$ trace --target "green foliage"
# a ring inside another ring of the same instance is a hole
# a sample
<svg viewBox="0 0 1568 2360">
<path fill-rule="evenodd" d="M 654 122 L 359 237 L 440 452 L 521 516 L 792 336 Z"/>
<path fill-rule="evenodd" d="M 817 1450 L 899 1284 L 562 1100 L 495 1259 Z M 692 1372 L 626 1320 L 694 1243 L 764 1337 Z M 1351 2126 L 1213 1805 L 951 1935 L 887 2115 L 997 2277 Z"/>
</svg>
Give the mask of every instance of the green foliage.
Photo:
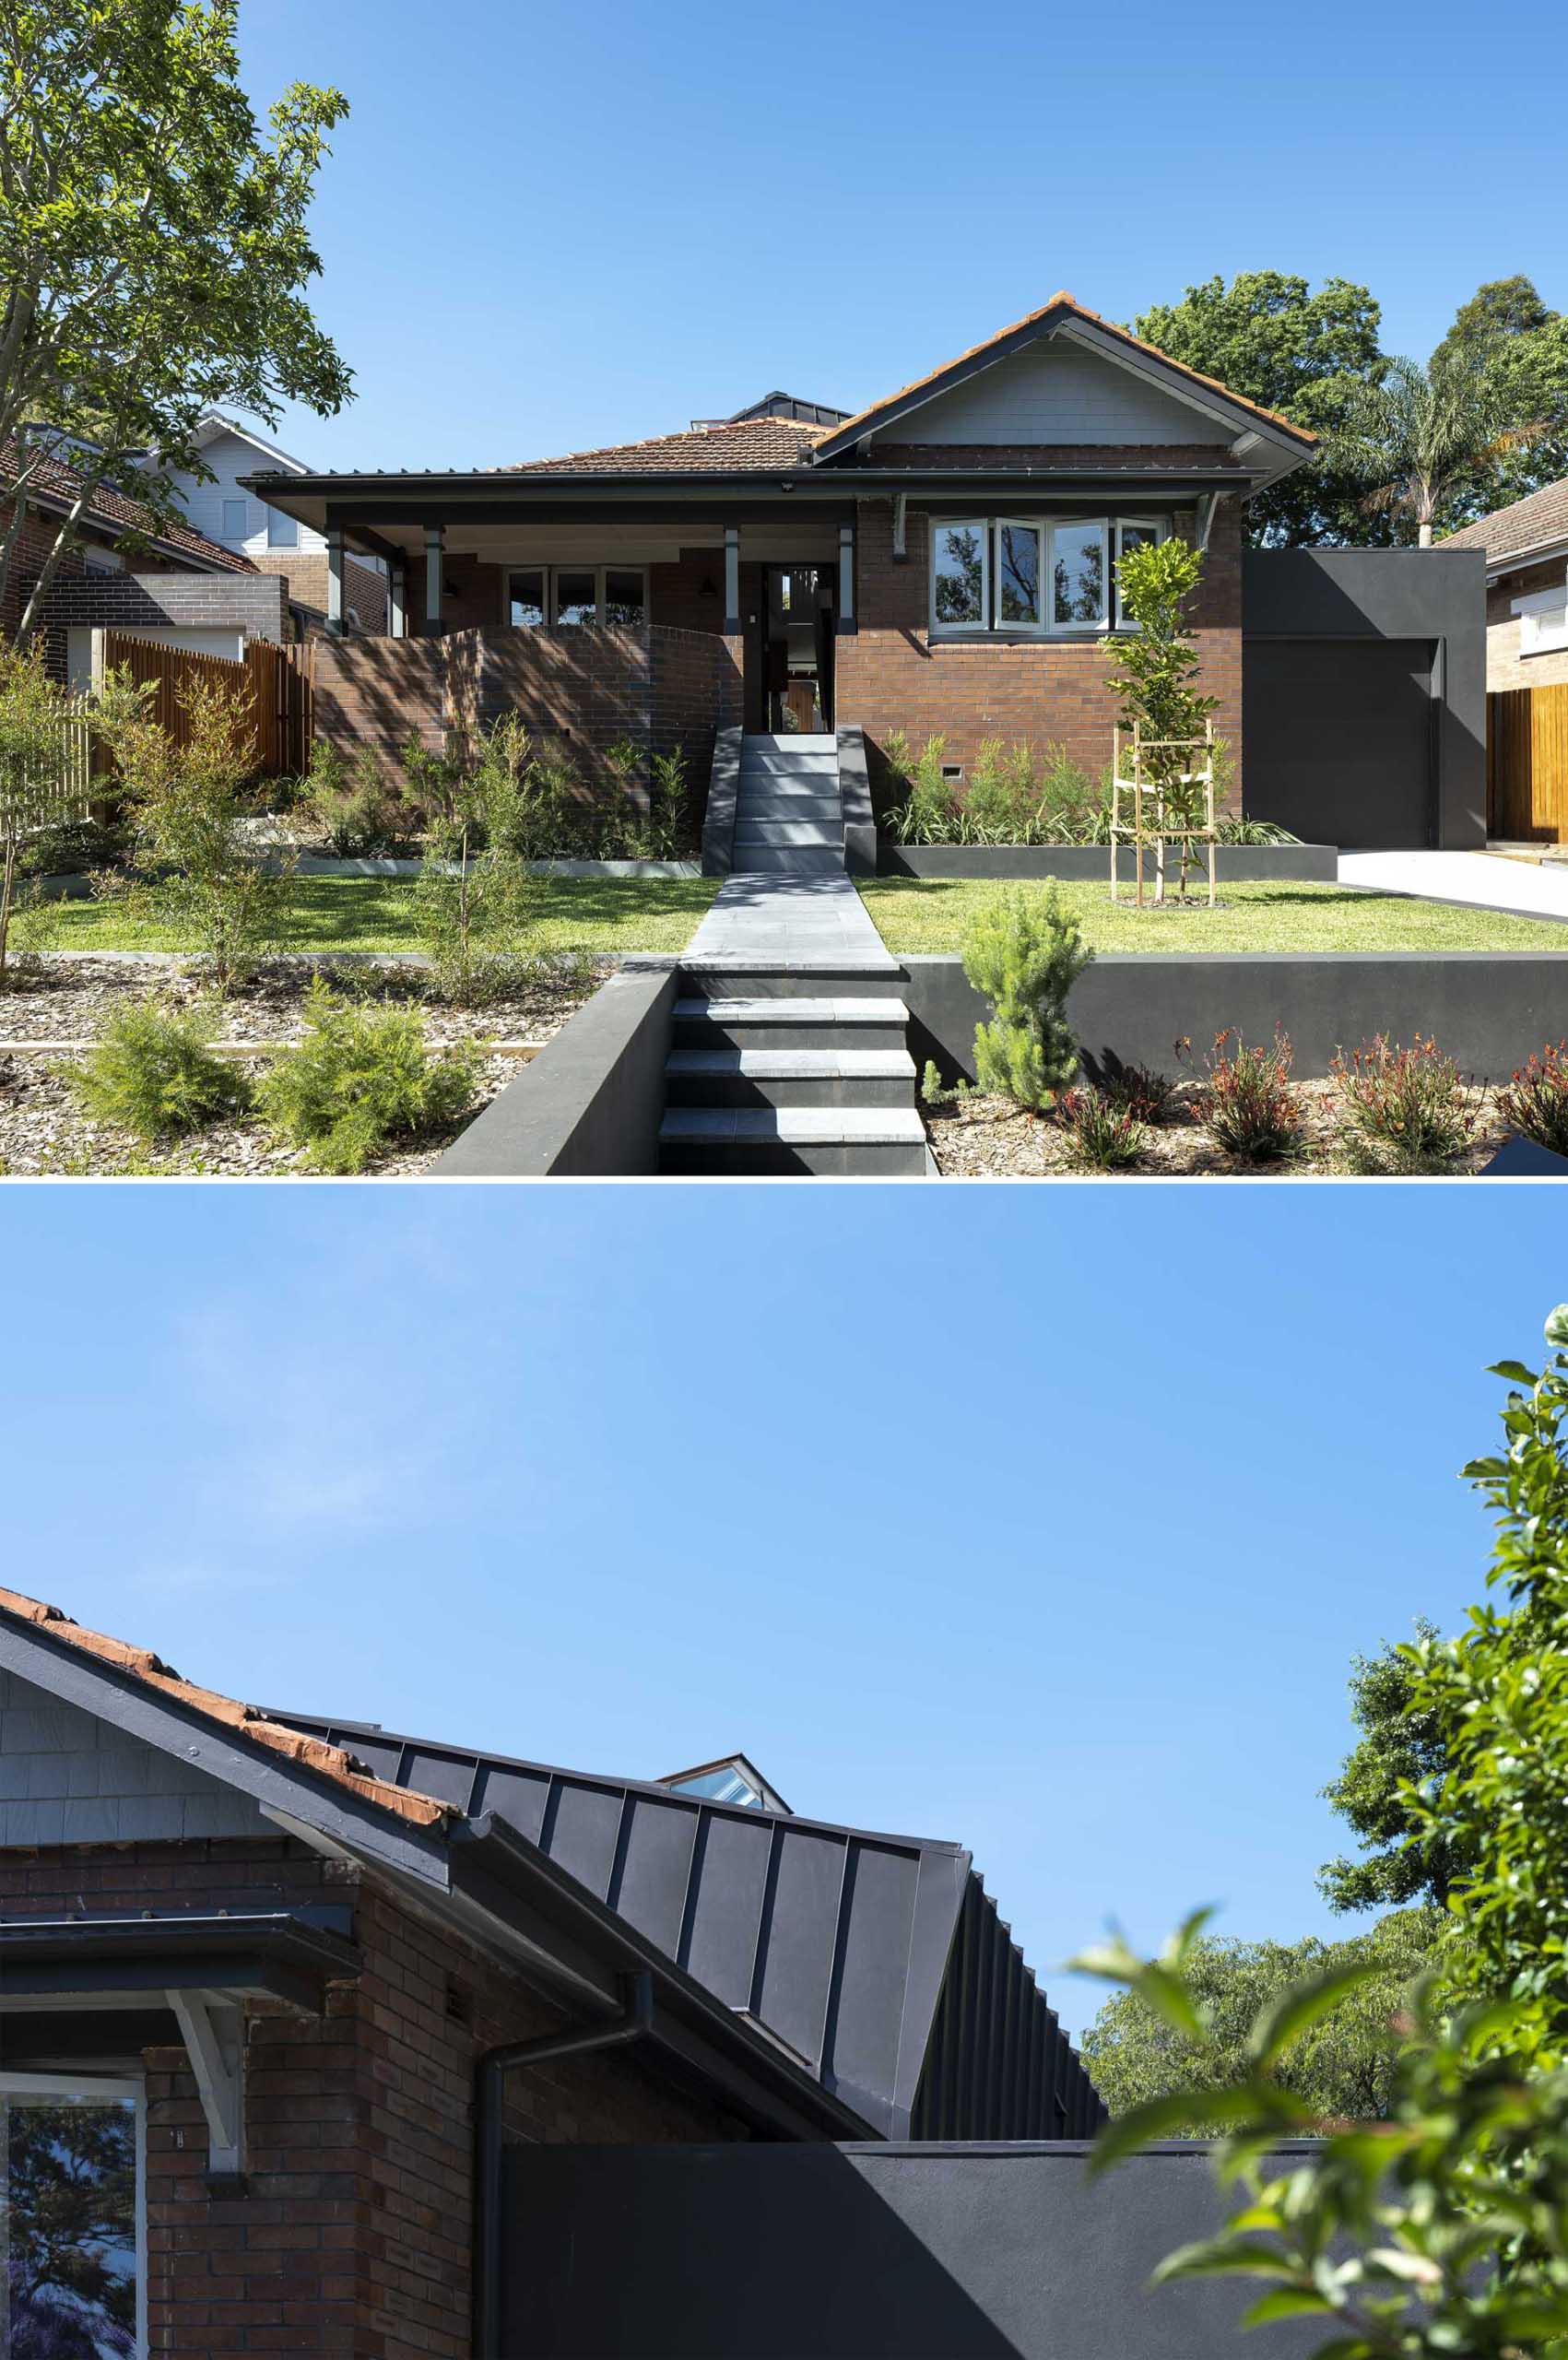
<svg viewBox="0 0 1568 2360">
<path fill-rule="evenodd" d="M 470 760 L 450 781 L 448 808 L 427 827 L 423 859 L 415 895 L 416 926 L 421 947 L 430 962 L 431 993 L 451 1005 L 472 1008 L 491 1003 L 517 985 L 525 963 L 521 949 L 534 897 L 526 858 L 517 848 L 525 832 L 530 757 L 528 736 L 514 714 L 506 714 L 475 738 Z"/>
<path fill-rule="evenodd" d="M 36 420 L 92 438 L 88 477 L 175 516 L 174 476 L 211 477 L 195 439 L 203 411 L 216 404 L 278 423 L 289 400 L 330 415 L 348 397 L 350 375 L 312 315 L 303 292 L 320 266 L 306 222 L 328 135 L 348 110 L 339 92 L 293 83 L 259 127 L 242 86 L 235 0 L 15 0 L 0 13 L 0 75 L 6 89 L 0 185 L 0 448 L 19 454 L 24 493 L 39 446 L 23 447 L 21 429 Z M 73 528 L 68 516 L 25 604 L 18 634 L 30 634 Z M 6 606 L 16 534 L 0 548 L 0 607 Z"/>
<path fill-rule="evenodd" d="M 218 1028 L 217 1011 L 204 1007 L 183 1009 L 143 998 L 122 1007 L 112 1015 L 97 1045 L 82 1064 L 61 1068 L 86 1111 L 96 1119 L 116 1124 L 150 1145 L 197 1129 L 248 1104 L 251 1094 L 245 1076 L 235 1064 L 211 1053 Z"/>
<path fill-rule="evenodd" d="M 246 979 L 277 938 L 286 905 L 289 863 L 270 863 L 242 828 L 244 791 L 256 758 L 246 692 L 195 680 L 181 692 L 187 735 L 183 745 L 145 714 L 138 694 L 123 679 L 107 686 L 100 726 L 115 757 L 143 862 L 161 872 L 151 899 L 170 926 L 195 943 L 218 992 L 226 993 Z"/>
<path fill-rule="evenodd" d="M 1082 944 L 1076 919 L 1061 908 L 1053 879 L 1043 898 L 1018 890 L 984 904 L 966 932 L 962 949 L 963 968 L 971 984 L 992 1004 L 995 1017 L 978 1027 L 975 1037 L 976 1073 L 981 1089 L 1008 1097 L 1022 1107 L 1041 1111 L 1069 1087 L 1079 1071 L 1079 1045 L 1067 1021 L 1067 1002 L 1073 983 L 1090 964 L 1094 954 Z"/>
<path fill-rule="evenodd" d="M 1305 277 L 1272 271 L 1239 273 L 1228 286 L 1220 277 L 1186 288 L 1180 303 L 1154 307 L 1135 321 L 1136 333 L 1170 357 L 1315 433 L 1332 438 L 1360 387 L 1376 381 L 1381 370 L 1380 307 L 1366 289 L 1343 279 L 1329 279 L 1314 294 Z M 1387 541 L 1387 519 L 1365 517 L 1359 505 L 1366 486 L 1356 472 L 1319 461 L 1303 466 L 1246 503 L 1243 526 L 1254 546 L 1289 546 Z"/>
<path fill-rule="evenodd" d="M 1312 1937 L 1294 1942 L 1243 1941 L 1199 1935 L 1185 1954 L 1185 1977 L 1200 2029 L 1174 2024 L 1134 1987 L 1105 2000 L 1082 2041 L 1085 2066 L 1114 2117 L 1186 2089 L 1224 2089 L 1247 2070 L 1252 2026 L 1262 2012 L 1299 1985 L 1342 1967 L 1371 1964 L 1377 1972 L 1355 1988 L 1341 2010 L 1309 2028 L 1291 2059 L 1288 2087 L 1318 2116 L 1356 2120 L 1381 2118 L 1390 2103 L 1399 2036 L 1396 2024 L 1419 1977 L 1429 1970 L 1442 1921 L 1437 1909 L 1406 1909 L 1385 1918 L 1368 1933 L 1334 1944 Z M 1164 2136 L 1203 2136 L 1201 2120 L 1175 2123 Z"/>
<path fill-rule="evenodd" d="M 1541 422 L 1515 416 L 1511 398 L 1482 356 L 1463 349 L 1434 358 L 1427 368 L 1406 357 L 1389 360 L 1378 382 L 1364 386 L 1350 404 L 1331 447 L 1333 460 L 1363 477 L 1368 486 L 1361 502 L 1365 514 L 1392 519 L 1397 537 L 1430 547 L 1437 520 L 1468 490 L 1483 505 L 1489 504 L 1499 462 L 1540 439 Z"/>
<path fill-rule="evenodd" d="M 1057 1100 L 1055 1114 L 1075 1163 L 1083 1169 L 1104 1172 L 1125 1170 L 1137 1164 L 1147 1143 L 1146 1128 L 1129 1104 L 1118 1102 L 1092 1087 L 1074 1087 Z"/>
<path fill-rule="evenodd" d="M 1106 649 L 1116 667 L 1108 683 L 1121 700 L 1120 720 L 1125 732 L 1140 731 L 1143 779 L 1159 795 L 1164 822 L 1173 828 L 1207 826 L 1208 793 L 1204 780 L 1211 758 L 1205 742 L 1207 726 L 1219 700 L 1197 689 L 1199 662 L 1195 637 L 1184 611 L 1202 578 L 1203 558 L 1197 550 L 1173 537 L 1133 548 L 1116 564 L 1122 611 L 1138 629 L 1114 635 Z M 1181 858 L 1181 891 L 1185 892 L 1190 846 Z"/>
<path fill-rule="evenodd" d="M 967 783 L 942 778 L 948 743 L 943 734 L 933 735 L 916 756 L 903 732 L 893 732 L 883 751 L 894 797 L 881 815 L 883 831 L 903 844 L 1088 844 L 1105 840 L 1104 796 L 1061 745 L 1048 742 L 1038 761 L 1032 746 L 994 738 L 983 742 Z"/>
<path fill-rule="evenodd" d="M 1480 1119 L 1480 1103 L 1472 1103 L 1456 1062 L 1438 1050 L 1433 1039 L 1418 1034 L 1408 1050 L 1380 1035 L 1348 1056 L 1338 1052 L 1330 1068 L 1338 1090 L 1339 1120 L 1353 1154 L 1370 1169 L 1398 1173 L 1420 1173 L 1445 1167 L 1470 1144 Z"/>
<path fill-rule="evenodd" d="M 318 977 L 307 1000 L 304 1040 L 280 1052 L 257 1089 L 263 1115 L 279 1137 L 305 1149 L 312 1169 L 334 1174 L 357 1174 L 391 1141 L 419 1137 L 456 1120 L 472 1103 L 481 1049 L 471 1042 L 433 1056 L 426 1045 L 423 1017 L 416 1008 L 358 1003 L 335 992 Z"/>
<path fill-rule="evenodd" d="M 1272 1045 L 1248 1045 L 1230 1029 L 1217 1036 L 1206 1063 L 1207 1079 L 1196 1101 L 1198 1115 L 1220 1144 L 1239 1160 L 1249 1162 L 1273 1162 L 1290 1154 L 1299 1141 L 1304 1119 L 1301 1095 L 1290 1080 L 1292 1054 L 1290 1038 L 1278 1029 Z"/>
<path fill-rule="evenodd" d="M 1434 362 L 1465 360 L 1478 365 L 1491 384 L 1501 411 L 1511 425 L 1537 421 L 1544 431 L 1529 443 L 1503 451 L 1490 475 L 1472 484 L 1459 486 L 1442 513 L 1442 526 L 1448 530 L 1568 475 L 1568 319 L 1546 306 L 1529 277 L 1517 276 L 1482 285 L 1460 311 L 1433 357 Z"/>
<path fill-rule="evenodd" d="M 77 813 L 77 796 L 65 758 L 64 732 L 69 710 L 65 695 L 47 676 L 42 647 L 20 652 L 0 646 L 0 990 L 6 983 L 9 936 L 23 845 L 36 830 L 59 828 Z"/>
<path fill-rule="evenodd" d="M 1083 1061 L 1098 1092 L 1113 1104 L 1127 1109 L 1139 1123 L 1155 1126 L 1164 1121 L 1175 1097 L 1178 1085 L 1170 1076 L 1135 1061 L 1126 1061 L 1108 1049 L 1096 1060 L 1086 1054 Z"/>
<path fill-rule="evenodd" d="M 360 745 L 350 760 L 333 742 L 318 737 L 312 747 L 310 770 L 303 784 L 302 798 L 325 834 L 335 856 L 345 858 L 401 855 L 417 842 L 429 815 L 412 801 L 406 780 L 389 778 L 373 747 Z"/>
<path fill-rule="evenodd" d="M 1339 1913 L 1425 1901 L 1442 1908 L 1462 1866 L 1445 1841 L 1428 1848 L 1416 1840 L 1422 1828 L 1408 1800 L 1409 1790 L 1442 1779 L 1448 1763 L 1442 1730 L 1433 1711 L 1417 1700 L 1417 1669 L 1406 1648 L 1386 1643 L 1375 1655 L 1353 1658 L 1350 1683 L 1352 1721 L 1360 1733 L 1357 1742 L 1322 1794 L 1352 1829 L 1368 1857 L 1355 1861 L 1340 1857 L 1324 1865 L 1317 1882 L 1331 1906 Z M 1436 1626 L 1418 1617 L 1417 1634 L 1422 1643 L 1436 1639 Z"/>
<path fill-rule="evenodd" d="M 1522 1068 L 1517 1068 L 1497 1096 L 1497 1110 L 1510 1129 L 1558 1153 L 1568 1154 L 1568 1040 L 1547 1044 L 1539 1056 L 1532 1053 Z"/>
</svg>

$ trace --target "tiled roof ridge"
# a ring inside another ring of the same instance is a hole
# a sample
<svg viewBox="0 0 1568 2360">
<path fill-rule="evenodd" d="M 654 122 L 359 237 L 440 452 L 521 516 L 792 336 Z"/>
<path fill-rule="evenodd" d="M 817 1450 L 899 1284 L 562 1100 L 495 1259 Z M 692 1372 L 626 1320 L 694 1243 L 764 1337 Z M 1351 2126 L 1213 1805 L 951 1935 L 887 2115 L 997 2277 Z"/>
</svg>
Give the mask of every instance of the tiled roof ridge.
<svg viewBox="0 0 1568 2360">
<path fill-rule="evenodd" d="M 122 1672 L 128 1673 L 161 1696 L 194 1710 L 210 1721 L 242 1735 L 416 1825 L 437 1826 L 453 1815 L 453 1806 L 376 1777 L 346 1749 L 274 1721 L 263 1710 L 185 1680 L 156 1652 L 83 1626 L 58 1607 L 0 1586 L 0 1611 Z"/>
<path fill-rule="evenodd" d="M 838 431 L 782 415 L 768 414 L 691 426 L 619 444 L 594 446 L 503 466 L 496 472 L 510 473 L 577 466 L 597 459 L 621 463 L 639 454 L 650 454 L 690 443 L 709 444 L 728 438 L 757 439 L 758 429 L 780 427 L 809 445 Z"/>
</svg>

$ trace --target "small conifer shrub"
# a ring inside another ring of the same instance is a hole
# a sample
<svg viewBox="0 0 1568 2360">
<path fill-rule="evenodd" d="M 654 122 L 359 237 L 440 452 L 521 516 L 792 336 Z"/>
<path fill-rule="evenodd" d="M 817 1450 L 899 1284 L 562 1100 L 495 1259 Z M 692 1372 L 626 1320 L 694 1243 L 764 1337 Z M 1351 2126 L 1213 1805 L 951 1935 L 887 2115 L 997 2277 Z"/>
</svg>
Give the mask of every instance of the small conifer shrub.
<svg viewBox="0 0 1568 2360">
<path fill-rule="evenodd" d="M 1094 953 L 1082 943 L 1076 919 L 1060 906 L 1054 879 L 1043 898 L 1018 888 L 984 905 L 967 929 L 961 956 L 967 979 L 993 1006 L 993 1019 L 976 1028 L 975 1069 L 980 1089 L 1008 1097 L 1030 1111 L 1043 1112 L 1074 1083 L 1079 1066 L 1079 1045 L 1066 1018 L 1070 986 L 1091 963 Z"/>
<path fill-rule="evenodd" d="M 148 1144 L 193 1132 L 246 1107 L 252 1095 L 247 1079 L 237 1066 L 212 1054 L 218 1014 L 206 1004 L 182 1009 L 150 998 L 135 1000 L 112 1013 L 98 1044 L 82 1064 L 61 1068 L 84 1109 L 93 1119 L 115 1124 Z"/>
<path fill-rule="evenodd" d="M 312 1168 L 333 1175 L 356 1174 L 390 1143 L 428 1134 L 455 1121 L 473 1103 L 480 1049 L 471 1042 L 435 1055 L 427 1046 L 423 1017 L 417 1008 L 350 1002 L 317 978 L 308 997 L 305 1038 L 278 1055 L 257 1092 L 263 1114 L 278 1137 L 305 1150 Z"/>
</svg>

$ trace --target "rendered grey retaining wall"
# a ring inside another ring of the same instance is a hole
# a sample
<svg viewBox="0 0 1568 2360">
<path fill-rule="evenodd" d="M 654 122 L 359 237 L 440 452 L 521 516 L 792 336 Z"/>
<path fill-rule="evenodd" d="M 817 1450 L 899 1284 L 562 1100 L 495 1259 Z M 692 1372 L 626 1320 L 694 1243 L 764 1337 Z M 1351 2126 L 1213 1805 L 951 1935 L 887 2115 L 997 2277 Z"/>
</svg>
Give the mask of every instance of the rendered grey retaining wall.
<svg viewBox="0 0 1568 2360">
<path fill-rule="evenodd" d="M 522 2145 L 508 2149 L 503 2184 L 503 2360 L 1300 2360 L 1323 2342 L 1323 2322 L 1298 2319 L 1244 2333 L 1238 2320 L 1260 2288 L 1244 2279 L 1208 2276 L 1150 2289 L 1153 2268 L 1180 2245 L 1216 2233 L 1226 2215 L 1206 2148 L 1152 2149 L 1092 2182 L 1080 2144 L 824 2144 L 739 2143 L 705 2147 Z"/>
<path fill-rule="evenodd" d="M 1322 1078 L 1338 1048 L 1352 1049 L 1380 1032 L 1409 1046 L 1417 1033 L 1432 1036 L 1466 1074 L 1483 1080 L 1504 1080 L 1530 1052 L 1568 1033 L 1568 955 L 1564 952 L 1321 954 L 1101 954 L 1072 988 L 1068 1016 L 1088 1055 L 1097 1059 L 1105 1052 L 1168 1072 L 1175 1068 L 1174 1042 L 1185 1036 L 1198 1062 L 1220 1032 L 1233 1027 L 1253 1044 L 1269 1042 L 1278 1023 L 1291 1038 L 1297 1078 Z M 946 1080 L 973 1075 L 973 1032 L 992 1012 L 953 955 L 902 959 L 911 1017 L 910 1049 L 917 1067 L 934 1058 Z"/>
<path fill-rule="evenodd" d="M 1051 876 L 1065 881 L 1105 881 L 1109 875 L 1109 848 L 1092 845 L 906 845 L 884 841 L 878 846 L 878 874 L 935 879 L 1041 879 Z M 1338 847 L 1306 844 L 1278 846 L 1221 845 L 1217 850 L 1217 874 L 1220 881 L 1337 881 Z M 1118 875 L 1130 881 L 1137 876 L 1135 854 L 1124 847 L 1119 858 Z M 1168 870 L 1168 890 L 1173 890 L 1176 875 L 1173 860 Z M 1146 887 L 1152 879 L 1152 861 L 1146 856 Z"/>
<path fill-rule="evenodd" d="M 439 1178 L 563 1176 L 642 1176 L 658 1170 L 658 1134 L 664 1108 L 665 1077 L 678 975 L 677 961 L 622 969 L 608 979 L 461 1136 L 433 1168 Z"/>
</svg>

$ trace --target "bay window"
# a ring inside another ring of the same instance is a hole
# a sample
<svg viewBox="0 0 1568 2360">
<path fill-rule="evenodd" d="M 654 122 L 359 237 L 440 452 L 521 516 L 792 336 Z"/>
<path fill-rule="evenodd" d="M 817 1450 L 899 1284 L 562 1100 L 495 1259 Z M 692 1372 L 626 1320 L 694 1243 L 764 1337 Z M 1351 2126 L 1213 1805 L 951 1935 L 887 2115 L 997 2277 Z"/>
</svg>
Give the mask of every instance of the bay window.
<svg viewBox="0 0 1568 2360">
<path fill-rule="evenodd" d="M 88 2354 L 125 2360 L 147 2352 L 145 2264 L 145 2147 L 143 2090 L 139 2081 L 74 2075 L 0 2072 L 0 2235 L 4 2236 L 6 2272 L 0 2300 L 0 2360 L 37 2360 L 37 2355 Z"/>
<path fill-rule="evenodd" d="M 933 518 L 931 546 L 931 630 L 934 636 L 994 632 L 1027 635 L 1079 635 L 1126 627 L 1117 608 L 1113 562 L 1137 545 L 1165 538 L 1170 525 L 1159 518 Z"/>
<path fill-rule="evenodd" d="M 603 624 L 630 629 L 643 629 L 648 620 L 646 571 L 643 568 L 611 565 L 573 564 L 512 568 L 506 572 L 503 614 L 513 628 L 535 628 L 548 624 L 567 627 L 591 627 Z"/>
</svg>

